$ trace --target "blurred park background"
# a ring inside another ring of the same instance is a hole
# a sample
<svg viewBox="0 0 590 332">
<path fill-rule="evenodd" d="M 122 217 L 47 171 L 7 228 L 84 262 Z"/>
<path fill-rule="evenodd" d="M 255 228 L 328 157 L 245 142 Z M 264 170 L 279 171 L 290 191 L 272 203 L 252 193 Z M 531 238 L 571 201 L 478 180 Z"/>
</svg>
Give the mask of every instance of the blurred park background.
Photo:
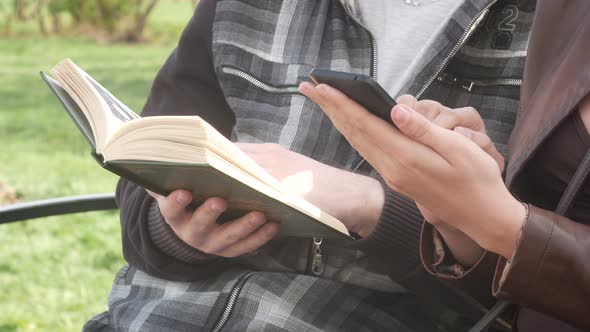
<svg viewBox="0 0 590 332">
<path fill-rule="evenodd" d="M 117 178 L 96 165 L 89 153 L 89 149 L 74 125 L 39 77 L 39 71 L 46 71 L 63 58 L 71 58 L 135 111 L 139 112 L 148 94 L 151 83 L 158 69 L 175 46 L 182 29 L 191 17 L 196 0 L 0 0 L 0 205 L 46 198 L 114 191 Z M 114 211 L 47 218 L 0 226 L 0 331 L 78 331 L 89 318 L 105 310 L 107 298 L 113 278 L 123 264 L 118 216 Z"/>
</svg>

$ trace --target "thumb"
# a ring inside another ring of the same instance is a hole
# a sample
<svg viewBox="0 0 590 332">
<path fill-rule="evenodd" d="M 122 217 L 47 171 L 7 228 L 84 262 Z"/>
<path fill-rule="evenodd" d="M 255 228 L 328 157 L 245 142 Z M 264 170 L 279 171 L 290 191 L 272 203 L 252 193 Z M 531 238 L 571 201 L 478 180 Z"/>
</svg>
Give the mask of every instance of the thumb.
<svg viewBox="0 0 590 332">
<path fill-rule="evenodd" d="M 431 148 L 443 156 L 452 151 L 452 147 L 454 143 L 452 132 L 434 124 L 419 113 L 405 105 L 399 104 L 392 109 L 391 118 L 400 131 L 410 138 Z"/>
</svg>

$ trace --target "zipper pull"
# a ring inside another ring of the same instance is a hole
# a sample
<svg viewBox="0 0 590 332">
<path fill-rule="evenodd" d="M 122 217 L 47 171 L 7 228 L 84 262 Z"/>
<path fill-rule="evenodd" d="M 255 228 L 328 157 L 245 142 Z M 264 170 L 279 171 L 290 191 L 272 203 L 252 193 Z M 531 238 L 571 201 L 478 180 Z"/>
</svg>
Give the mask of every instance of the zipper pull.
<svg viewBox="0 0 590 332">
<path fill-rule="evenodd" d="M 318 238 L 314 237 L 313 240 L 313 256 L 312 261 L 311 272 L 316 276 L 320 276 L 323 272 L 324 268 L 322 260 L 321 250 L 322 238 Z"/>
<path fill-rule="evenodd" d="M 471 92 L 474 86 L 475 86 L 475 82 L 473 81 L 463 79 L 459 79 L 455 77 L 451 76 L 446 73 L 441 73 L 437 78 L 438 81 L 446 84 L 453 85 L 458 85 L 469 92 Z"/>
<path fill-rule="evenodd" d="M 471 81 L 466 81 L 465 79 L 461 85 L 462 89 L 463 88 L 469 92 L 471 92 L 475 84 L 475 82 Z"/>
</svg>

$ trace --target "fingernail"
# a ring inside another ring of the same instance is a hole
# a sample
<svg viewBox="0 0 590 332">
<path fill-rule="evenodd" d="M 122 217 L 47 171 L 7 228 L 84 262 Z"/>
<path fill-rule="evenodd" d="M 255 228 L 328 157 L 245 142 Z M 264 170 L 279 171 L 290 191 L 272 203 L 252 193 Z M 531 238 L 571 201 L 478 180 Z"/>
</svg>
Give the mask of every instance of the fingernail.
<svg viewBox="0 0 590 332">
<path fill-rule="evenodd" d="M 327 90 L 327 86 L 324 84 L 319 84 L 318 86 L 317 84 L 315 88 L 321 96 L 326 96 L 328 91 Z"/>
<path fill-rule="evenodd" d="M 265 217 L 262 215 L 255 214 L 250 217 L 250 221 L 251 225 L 256 226 L 258 226 L 264 224 L 266 221 Z"/>
<path fill-rule="evenodd" d="M 473 137 L 472 131 L 464 127 L 457 127 L 453 129 L 455 130 L 454 131 L 470 139 Z"/>
<path fill-rule="evenodd" d="M 311 83 L 307 82 L 303 82 L 298 86 L 299 91 L 305 94 L 305 93 L 310 91 L 310 89 L 312 89 Z"/>
<path fill-rule="evenodd" d="M 410 110 L 405 105 L 397 104 L 393 109 L 392 116 L 394 121 L 398 124 L 402 124 L 406 122 L 410 117 Z"/>
<path fill-rule="evenodd" d="M 184 205 L 188 204 L 190 199 L 189 195 L 188 195 L 184 192 L 179 192 L 176 196 L 176 198 L 175 198 L 178 204 Z"/>
<path fill-rule="evenodd" d="M 220 213 L 224 211 L 224 206 L 218 202 L 210 202 L 209 205 L 209 209 L 214 213 Z"/>
</svg>

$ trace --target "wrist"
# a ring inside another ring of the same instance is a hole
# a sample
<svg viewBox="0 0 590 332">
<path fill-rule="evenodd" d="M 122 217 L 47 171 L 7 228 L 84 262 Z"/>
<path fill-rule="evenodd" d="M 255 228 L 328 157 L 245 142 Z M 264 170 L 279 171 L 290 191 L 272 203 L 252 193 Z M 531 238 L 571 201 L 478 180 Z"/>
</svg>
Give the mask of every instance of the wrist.
<svg viewBox="0 0 590 332">
<path fill-rule="evenodd" d="M 481 241 L 482 247 L 489 251 L 491 251 L 509 259 L 513 256 L 522 228 L 528 217 L 528 207 L 519 201 L 512 197 L 511 199 L 497 220 L 497 224 L 490 224 L 493 226 L 488 233 Z"/>
<path fill-rule="evenodd" d="M 381 215 L 385 198 L 383 186 L 378 180 L 367 176 L 356 175 L 356 181 L 351 182 L 352 185 L 350 189 L 354 194 L 350 196 L 352 200 L 349 205 L 349 209 L 345 216 L 349 221 L 349 230 L 358 234 L 362 237 L 366 237 L 370 235 L 377 224 Z"/>
</svg>

